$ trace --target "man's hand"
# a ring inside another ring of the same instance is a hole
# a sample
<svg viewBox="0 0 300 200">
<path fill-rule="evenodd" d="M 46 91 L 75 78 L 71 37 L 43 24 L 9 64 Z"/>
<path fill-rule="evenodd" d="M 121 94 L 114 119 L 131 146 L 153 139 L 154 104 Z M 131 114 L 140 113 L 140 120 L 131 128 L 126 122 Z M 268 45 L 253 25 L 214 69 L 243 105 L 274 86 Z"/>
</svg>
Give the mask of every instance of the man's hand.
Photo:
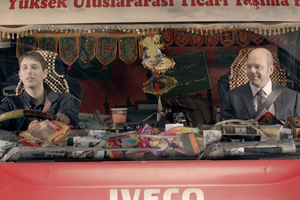
<svg viewBox="0 0 300 200">
<path fill-rule="evenodd" d="M 70 119 L 64 114 L 59 112 L 55 115 L 55 120 L 57 120 L 65 124 L 69 124 L 70 123 Z"/>
</svg>

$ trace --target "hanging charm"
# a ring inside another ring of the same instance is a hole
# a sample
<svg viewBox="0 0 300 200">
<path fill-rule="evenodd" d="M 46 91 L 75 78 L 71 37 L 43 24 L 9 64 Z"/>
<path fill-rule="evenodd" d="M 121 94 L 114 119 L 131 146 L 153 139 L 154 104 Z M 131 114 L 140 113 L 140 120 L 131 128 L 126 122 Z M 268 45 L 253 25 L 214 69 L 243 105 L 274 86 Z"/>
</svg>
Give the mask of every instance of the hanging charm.
<svg viewBox="0 0 300 200">
<path fill-rule="evenodd" d="M 163 75 L 159 75 L 159 73 L 165 72 L 170 69 L 174 67 L 175 63 L 173 59 L 169 58 L 162 54 L 161 49 L 163 49 L 163 44 L 161 36 L 152 32 L 146 37 L 140 40 L 140 46 L 144 47 L 143 58 L 143 63 L 144 67 L 152 71 L 152 78 L 148 80 L 148 81 L 144 83 L 142 88 L 145 93 L 150 93 L 158 96 L 158 104 L 157 117 L 157 121 L 161 121 L 164 116 L 163 109 L 161 101 L 161 95 L 167 92 L 176 86 L 177 80 L 172 77 L 165 76 Z"/>
</svg>

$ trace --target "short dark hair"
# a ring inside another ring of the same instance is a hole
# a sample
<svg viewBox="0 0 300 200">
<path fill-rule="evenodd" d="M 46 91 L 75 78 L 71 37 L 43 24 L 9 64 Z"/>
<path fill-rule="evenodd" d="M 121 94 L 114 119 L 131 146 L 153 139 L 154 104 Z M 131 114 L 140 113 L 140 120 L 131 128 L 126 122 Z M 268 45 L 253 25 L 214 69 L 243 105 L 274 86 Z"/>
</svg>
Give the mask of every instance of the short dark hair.
<svg viewBox="0 0 300 200">
<path fill-rule="evenodd" d="M 25 53 L 20 57 L 19 62 L 19 66 L 21 66 L 21 62 L 22 62 L 24 58 L 30 58 L 39 62 L 40 62 L 41 65 L 43 70 L 48 69 L 48 66 L 46 61 L 42 55 L 36 51 L 30 51 Z"/>
</svg>

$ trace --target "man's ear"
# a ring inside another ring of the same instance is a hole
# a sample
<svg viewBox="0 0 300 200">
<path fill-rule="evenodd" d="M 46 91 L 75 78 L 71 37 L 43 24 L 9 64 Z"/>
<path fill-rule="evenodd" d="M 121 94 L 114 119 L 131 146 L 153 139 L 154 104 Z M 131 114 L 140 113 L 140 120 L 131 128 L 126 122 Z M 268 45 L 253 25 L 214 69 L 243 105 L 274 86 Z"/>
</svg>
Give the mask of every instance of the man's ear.
<svg viewBox="0 0 300 200">
<path fill-rule="evenodd" d="M 48 69 L 45 69 L 43 72 L 43 78 L 45 79 L 47 77 L 48 73 Z"/>
<path fill-rule="evenodd" d="M 274 71 L 275 67 L 272 63 L 272 66 L 271 64 L 269 68 L 270 72 L 270 76 Z"/>
</svg>

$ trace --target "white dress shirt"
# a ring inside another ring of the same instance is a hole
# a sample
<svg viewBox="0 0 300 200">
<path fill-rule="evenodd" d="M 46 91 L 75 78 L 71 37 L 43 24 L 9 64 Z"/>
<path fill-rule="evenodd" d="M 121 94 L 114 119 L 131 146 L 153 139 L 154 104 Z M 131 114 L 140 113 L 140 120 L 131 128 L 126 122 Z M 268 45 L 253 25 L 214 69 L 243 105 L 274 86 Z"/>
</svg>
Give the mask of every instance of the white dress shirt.
<svg viewBox="0 0 300 200">
<path fill-rule="evenodd" d="M 259 100 L 257 95 L 256 95 L 259 90 L 262 89 L 265 93 L 266 94 L 265 97 L 266 98 L 269 96 L 272 91 L 272 83 L 270 79 L 267 84 L 262 88 L 259 88 L 250 83 L 250 87 L 252 91 L 254 101 L 255 111 L 257 111 L 258 100 Z M 275 108 L 273 103 L 269 108 L 268 111 L 272 113 L 274 116 L 275 114 Z"/>
</svg>

